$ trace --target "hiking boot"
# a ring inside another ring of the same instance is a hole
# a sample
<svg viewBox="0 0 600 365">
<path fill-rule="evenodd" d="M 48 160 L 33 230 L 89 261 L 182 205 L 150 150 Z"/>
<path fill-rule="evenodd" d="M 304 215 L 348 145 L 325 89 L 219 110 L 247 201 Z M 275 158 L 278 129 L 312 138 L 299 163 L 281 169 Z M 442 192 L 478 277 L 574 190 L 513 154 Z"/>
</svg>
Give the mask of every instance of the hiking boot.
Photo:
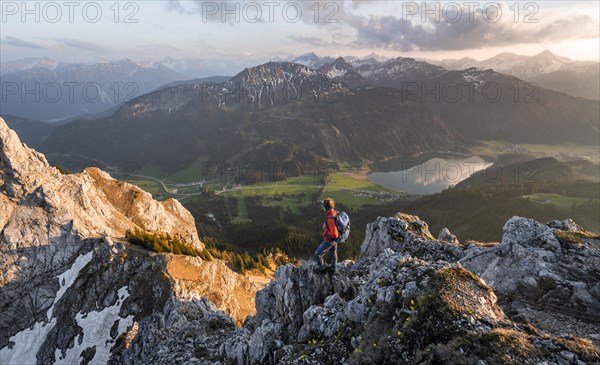
<svg viewBox="0 0 600 365">
<path fill-rule="evenodd" d="M 317 267 L 314 267 L 313 271 L 318 274 L 322 274 L 320 275 L 327 273 L 328 267 L 323 268 L 321 267 L 315 266 Z"/>
<path fill-rule="evenodd" d="M 334 266 L 329 266 L 323 270 L 325 271 L 325 272 L 330 275 L 335 275 L 336 271 L 336 267 Z"/>
</svg>

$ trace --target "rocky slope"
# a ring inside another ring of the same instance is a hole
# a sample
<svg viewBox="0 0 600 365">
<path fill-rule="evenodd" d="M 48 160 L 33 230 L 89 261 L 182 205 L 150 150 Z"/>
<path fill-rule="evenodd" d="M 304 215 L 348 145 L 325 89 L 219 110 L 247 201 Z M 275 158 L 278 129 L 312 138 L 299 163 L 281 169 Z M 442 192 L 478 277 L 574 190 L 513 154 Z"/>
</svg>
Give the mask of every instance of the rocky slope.
<svg viewBox="0 0 600 365">
<path fill-rule="evenodd" d="M 449 231 L 443 230 L 437 240 L 430 234 L 426 223 L 415 217 L 401 214 L 392 218 L 379 218 L 368 227 L 360 258 L 356 263 L 347 261 L 338 265 L 338 273 L 332 277 L 314 274 L 309 266 L 294 267 L 289 265 L 280 268 L 269 286 L 257 294 L 257 313 L 221 345 L 221 354 L 236 364 L 254 364 L 267 363 L 300 364 L 344 363 L 350 364 L 385 363 L 403 364 L 426 363 L 498 364 L 507 363 L 530 364 L 596 364 L 600 362 L 597 345 L 586 339 L 556 336 L 569 323 L 589 331 L 584 336 L 598 341 L 600 298 L 598 276 L 593 273 L 600 260 L 598 236 L 584 231 L 570 221 L 542 224 L 517 216 L 507 222 L 503 241 L 493 247 L 463 246 Z M 529 323 L 516 323 L 504 313 L 503 308 L 519 308 L 538 319 L 542 331 Z M 568 322 L 553 326 L 543 320 L 562 315 Z M 496 294 L 510 295 L 499 305 Z M 566 242 L 565 237 L 578 237 L 579 243 Z M 585 320 L 578 322 L 576 315 Z"/>
<path fill-rule="evenodd" d="M 317 70 L 326 75 L 333 80 L 342 82 L 348 85 L 349 87 L 354 89 L 372 86 L 370 82 L 358 72 L 352 64 L 348 63 L 341 56 L 332 63 L 325 64 Z"/>
<path fill-rule="evenodd" d="M 125 231 L 132 230 L 171 234 L 200 250 L 205 247 L 198 237 L 191 214 L 176 200 L 157 202 L 147 193 L 134 186 L 112 179 L 108 174 L 97 169 L 88 169 L 77 175 L 64 175 L 49 165 L 43 156 L 22 144 L 15 133 L 0 120 L 0 364 L 103 363 L 115 361 L 136 337 L 136 329 L 148 326 L 158 319 L 164 324 L 164 316 L 183 302 L 195 308 L 206 308 L 206 298 L 211 299 L 210 310 L 226 318 L 232 327 L 254 311 L 253 297 L 257 288 L 245 278 L 233 272 L 222 262 L 173 255 L 155 254 L 126 242 Z"/>
</svg>

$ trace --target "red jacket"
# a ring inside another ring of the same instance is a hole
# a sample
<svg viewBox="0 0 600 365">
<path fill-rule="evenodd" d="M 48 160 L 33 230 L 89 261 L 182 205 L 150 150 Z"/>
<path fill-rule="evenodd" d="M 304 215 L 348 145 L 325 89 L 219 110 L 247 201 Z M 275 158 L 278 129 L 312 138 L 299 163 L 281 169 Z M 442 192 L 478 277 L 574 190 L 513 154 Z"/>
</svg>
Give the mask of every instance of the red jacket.
<svg viewBox="0 0 600 365">
<path fill-rule="evenodd" d="M 335 220 L 336 214 L 336 210 L 331 209 L 326 212 L 327 221 L 324 225 L 323 239 L 328 242 L 332 242 L 339 237 L 339 232 L 338 232 Z"/>
</svg>

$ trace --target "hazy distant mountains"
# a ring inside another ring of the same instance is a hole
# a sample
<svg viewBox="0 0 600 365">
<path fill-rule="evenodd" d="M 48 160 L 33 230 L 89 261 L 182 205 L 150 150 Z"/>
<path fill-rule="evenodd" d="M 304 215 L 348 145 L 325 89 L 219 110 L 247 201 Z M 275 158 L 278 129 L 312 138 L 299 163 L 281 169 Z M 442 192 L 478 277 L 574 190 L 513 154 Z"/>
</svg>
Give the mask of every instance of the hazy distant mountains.
<svg viewBox="0 0 600 365">
<path fill-rule="evenodd" d="M 429 60 L 430 63 L 437 64 L 449 70 L 460 70 L 472 67 L 483 69 L 492 69 L 498 72 L 509 74 L 522 79 L 528 79 L 561 70 L 570 70 L 579 67 L 597 63 L 578 61 L 574 61 L 568 58 L 559 56 L 547 50 L 539 54 L 532 56 L 519 55 L 512 53 L 501 53 L 489 59 L 478 61 L 468 57 L 456 60 L 450 59 L 439 61 Z"/>
<path fill-rule="evenodd" d="M 600 64 L 596 62 L 577 61 L 557 55 L 547 50 L 531 57 L 512 53 L 501 53 L 491 58 L 481 61 L 468 57 L 457 59 L 434 60 L 430 59 L 422 60 L 414 60 L 414 66 L 428 68 L 432 65 L 440 66 L 447 70 L 464 70 L 475 67 L 481 70 L 491 69 L 497 72 L 517 77 L 522 80 L 534 83 L 543 88 L 550 89 L 566 93 L 573 96 L 577 96 L 596 100 L 600 100 Z M 291 57 L 285 60 L 302 64 L 314 69 L 320 69 L 326 65 L 336 63 L 336 59 L 329 57 L 320 57 L 313 53 L 309 53 L 296 57 Z M 372 54 L 363 58 L 349 57 L 343 57 L 346 63 L 358 69 L 367 65 L 378 68 L 376 65 L 384 64 L 394 60 Z M 341 67 L 336 70 L 327 71 L 332 77 L 338 77 Z M 361 81 L 348 79 L 349 84 L 357 86 L 362 85 Z M 364 75 L 367 68 L 363 68 L 360 73 Z"/>
<path fill-rule="evenodd" d="M 362 88 L 372 86 L 372 83 L 365 77 L 351 64 L 346 62 L 345 59 L 341 57 L 330 63 L 325 64 L 318 68 L 318 71 L 325 74 L 333 80 L 342 81 L 352 88 Z"/>
<path fill-rule="evenodd" d="M 26 71 L 39 68 L 43 69 L 54 70 L 61 64 L 57 61 L 47 57 L 42 58 L 29 58 L 17 60 L 1 62 L 0 65 L 0 75 L 3 75 L 20 71 Z"/>
<path fill-rule="evenodd" d="M 376 54 L 372 53 L 364 57 L 347 56 L 335 58 L 324 56 L 326 57 L 321 57 L 312 52 L 297 56 L 292 56 L 282 59 L 273 61 L 284 61 L 301 64 L 313 69 L 318 69 L 327 64 L 333 63 L 337 59 L 342 59 L 356 67 L 362 65 L 387 61 L 390 58 L 383 57 Z"/>
<path fill-rule="evenodd" d="M 212 61 L 191 58 L 183 59 L 167 58 L 142 62 L 136 62 L 126 59 L 117 61 L 88 64 L 61 62 L 47 58 L 30 58 L 0 63 L 0 69 L 3 97 L 0 101 L 0 114 L 12 115 L 45 121 L 70 120 L 77 118 L 96 118 L 112 112 L 115 106 L 161 87 L 208 82 L 222 82 L 246 67 L 254 66 L 243 60 L 235 61 L 220 60 Z M 306 65 L 315 69 L 335 59 L 325 57 L 321 58 L 313 53 L 299 56 L 290 56 L 284 60 Z M 364 60 L 352 58 L 358 62 L 371 62 L 368 57 Z"/>
<path fill-rule="evenodd" d="M 568 58 L 559 56 L 547 50 L 539 54 L 532 56 L 526 56 L 509 53 L 501 53 L 489 59 L 481 61 L 466 57 L 461 59 L 449 59 L 441 61 L 428 60 L 428 62 L 441 66 L 449 70 L 462 70 L 472 67 L 484 70 L 491 69 L 501 73 L 508 74 L 527 81 L 533 82 L 541 87 L 564 92 L 574 96 L 579 96 L 591 99 L 600 99 L 600 64 L 596 62 L 575 61 Z"/>
<path fill-rule="evenodd" d="M 3 95 L 0 105 L 1 113 L 46 121 L 69 118 L 87 114 L 94 114 L 151 91 L 164 84 L 182 79 L 182 75 L 159 63 L 141 64 L 126 59 L 114 62 L 90 64 L 61 64 L 48 59 L 40 59 L 22 63 L 20 70 L 16 70 L 17 63 L 2 64 L 2 85 Z"/>
</svg>

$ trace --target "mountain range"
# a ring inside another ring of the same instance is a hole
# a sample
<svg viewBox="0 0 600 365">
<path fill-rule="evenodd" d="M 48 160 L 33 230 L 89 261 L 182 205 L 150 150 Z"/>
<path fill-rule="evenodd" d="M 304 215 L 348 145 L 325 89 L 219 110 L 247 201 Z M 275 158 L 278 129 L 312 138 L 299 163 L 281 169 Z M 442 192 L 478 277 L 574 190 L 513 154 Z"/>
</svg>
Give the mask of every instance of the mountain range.
<svg viewBox="0 0 600 365">
<path fill-rule="evenodd" d="M 111 163 L 118 161 L 135 161 L 142 166 L 152 165 L 173 171 L 186 167 L 199 158 L 216 161 L 296 163 L 304 167 L 334 160 L 353 162 L 384 159 L 400 154 L 420 153 L 430 149 L 447 148 L 456 143 L 463 144 L 463 139 L 446 127 L 435 113 L 416 103 L 402 101 L 402 95 L 398 90 L 381 88 L 353 90 L 344 84 L 336 82 L 319 72 L 298 64 L 273 62 L 247 69 L 223 84 L 180 85 L 145 95 L 125 105 L 113 116 L 91 121 L 76 121 L 60 127 L 48 137 L 43 149 L 50 154 L 90 156 Z"/>
<path fill-rule="evenodd" d="M 167 171 L 174 171 L 190 166 L 199 159 L 223 162 L 294 162 L 304 167 L 333 161 L 355 165 L 405 155 L 460 148 L 481 139 L 500 139 L 520 143 L 555 143 L 570 142 L 596 144 L 599 138 L 598 103 L 546 89 L 539 89 L 519 79 L 490 70 L 481 71 L 475 68 L 459 71 L 448 71 L 438 66 L 409 58 L 399 58 L 380 63 L 354 66 L 339 58 L 317 70 L 296 63 L 272 62 L 247 69 L 223 83 L 184 84 L 165 88 L 139 97 L 124 105 L 112 115 L 94 120 L 78 120 L 56 128 L 48 137 L 41 149 L 53 159 L 57 156 L 89 156 L 110 164 L 134 160 L 139 166 L 155 166 Z M 460 88 L 460 94 L 451 95 L 452 88 Z"/>
<path fill-rule="evenodd" d="M 0 105 L 0 114 L 52 122 L 59 121 L 64 122 L 79 118 L 97 118 L 113 112 L 113 108 L 136 97 L 152 91 L 160 87 L 173 86 L 180 83 L 221 82 L 231 77 L 215 75 L 231 75 L 248 66 L 250 61 L 205 60 L 195 58 L 177 59 L 169 57 L 159 60 L 152 60 L 137 62 L 127 59 L 109 62 L 83 63 L 67 63 L 44 57 L 0 62 L 0 74 L 2 78 L 3 95 Z M 320 58 L 312 53 L 296 57 L 288 57 L 288 61 L 314 66 L 313 60 L 322 66 L 329 58 Z"/>
<path fill-rule="evenodd" d="M 571 141 L 594 144 L 598 132 L 598 103 L 576 98 L 548 89 L 543 89 L 515 77 L 488 69 L 484 70 L 473 68 L 462 70 L 450 71 L 423 61 L 401 57 L 383 62 L 364 64 L 356 67 L 340 58 L 318 69 L 333 80 L 347 85 L 354 89 L 364 89 L 386 87 L 401 90 L 403 99 L 419 103 L 438 113 L 448 126 L 466 137 L 476 139 L 503 139 L 515 142 L 546 143 L 556 143 Z"/>
<path fill-rule="evenodd" d="M 326 64 L 334 62 L 336 58 L 325 56 L 322 57 L 317 55 L 313 51 L 299 56 L 291 56 L 283 58 L 275 59 L 272 61 L 281 61 L 301 64 L 313 69 L 318 69 Z M 359 66 L 363 64 L 384 62 L 390 59 L 389 57 L 383 57 L 373 53 L 363 57 L 350 56 L 338 57 L 341 58 L 355 66 Z"/>
<path fill-rule="evenodd" d="M 416 60 L 443 67 L 447 70 L 464 70 L 475 67 L 481 70 L 491 70 L 516 77 L 522 80 L 534 83 L 543 88 L 559 91 L 575 96 L 596 100 L 600 100 L 600 63 L 596 61 L 578 61 L 554 54 L 550 50 L 546 50 L 533 56 L 519 55 L 514 53 L 504 52 L 485 60 L 479 61 L 470 57 L 465 57 L 458 59 L 446 59 L 440 60 L 427 58 Z M 319 69 L 325 65 L 334 63 L 335 59 L 327 56 L 321 57 L 312 52 L 299 56 L 282 59 L 282 61 L 288 61 L 302 64 L 314 69 Z M 384 63 L 394 59 L 379 56 L 374 54 L 359 58 L 351 56 L 343 57 L 348 63 L 355 67 L 359 67 L 365 64 L 375 64 Z"/>
<path fill-rule="evenodd" d="M 317 69 L 292 62 L 272 62 L 248 68 L 230 78 L 226 76 L 182 81 L 165 81 L 179 78 L 178 73 L 160 63 L 138 64 L 128 60 L 88 66 L 59 64 L 48 59 L 28 60 L 19 65 L 29 70 L 4 73 L 2 82 L 25 77 L 31 80 L 58 80 L 73 74 L 85 80 L 91 74 L 106 77 L 105 86 L 118 79 L 138 79 L 152 91 L 121 104 L 107 98 L 93 104 L 95 113 L 63 121 L 63 125 L 48 127 L 36 124 L 35 118 L 22 118 L 20 113 L 11 114 L 10 103 L 2 105 L 2 115 L 20 132 L 27 143 L 45 152 L 52 161 L 68 161 L 91 158 L 106 165 L 128 162 L 172 172 L 189 167 L 202 160 L 236 163 L 266 162 L 297 163 L 303 170 L 320 164 L 343 163 L 359 165 L 403 155 L 413 155 L 436 150 L 460 150 L 478 140 L 500 139 L 512 142 L 549 144 L 568 142 L 596 144 L 599 138 L 599 106 L 597 102 L 538 87 L 515 77 L 489 69 L 450 70 L 421 60 L 400 57 L 384 61 L 371 57 L 347 61 L 343 58 L 328 59 L 309 54 L 296 58 L 315 65 L 329 60 Z M 49 108 L 60 114 L 81 106 L 76 103 L 42 103 L 18 104 L 45 121 Z M 525 57 L 505 54 L 488 63 L 500 66 L 523 64 Z M 534 59 L 553 56 L 547 52 Z"/>
<path fill-rule="evenodd" d="M 504 52 L 485 60 L 479 61 L 470 57 L 464 57 L 460 59 L 420 59 L 416 60 L 443 67 L 447 70 L 465 70 L 473 67 L 482 70 L 491 70 L 516 77 L 522 80 L 534 83 L 543 88 L 559 91 L 575 96 L 596 100 L 600 100 L 600 63 L 596 61 L 578 61 L 554 54 L 550 51 L 546 50 L 536 55 L 528 56 Z M 313 53 L 309 53 L 294 57 L 289 57 L 283 60 L 302 64 L 317 70 L 327 64 L 333 64 L 335 59 L 327 56 L 321 57 Z M 393 59 L 372 54 L 361 58 L 353 57 L 343 57 L 348 63 L 355 67 L 385 63 Z"/>
<path fill-rule="evenodd" d="M 33 58 L 0 62 L 4 96 L 0 102 L 1 113 L 46 121 L 67 121 L 79 118 L 95 118 L 105 115 L 110 110 L 123 102 L 173 83 L 197 83 L 209 80 L 219 82 L 228 78 L 214 75 L 231 75 L 246 66 L 250 67 L 249 61 L 209 61 L 194 58 L 178 59 L 168 57 L 161 60 L 134 62 L 128 59 L 90 64 L 60 62 L 49 58 Z M 474 67 L 482 70 L 491 69 L 535 84 L 541 87 L 595 100 L 599 99 L 599 63 L 576 61 L 545 51 L 535 56 L 522 56 L 510 53 L 503 53 L 481 62 L 467 57 L 456 60 L 414 60 L 416 67 L 425 62 L 429 65 L 437 65 L 449 70 L 464 70 Z M 335 79 L 343 69 L 335 69 L 335 64 L 341 58 L 321 57 L 312 52 L 298 56 L 276 58 L 275 61 L 297 63 L 327 73 Z M 382 69 L 391 59 L 372 54 L 364 57 L 347 56 L 343 58 L 345 63 L 361 71 L 362 76 L 369 73 L 368 68 Z M 354 81 L 347 76 L 346 81 L 350 87 L 359 87 L 368 85 L 358 74 Z M 334 65 L 328 72 L 322 68 Z"/>
</svg>

